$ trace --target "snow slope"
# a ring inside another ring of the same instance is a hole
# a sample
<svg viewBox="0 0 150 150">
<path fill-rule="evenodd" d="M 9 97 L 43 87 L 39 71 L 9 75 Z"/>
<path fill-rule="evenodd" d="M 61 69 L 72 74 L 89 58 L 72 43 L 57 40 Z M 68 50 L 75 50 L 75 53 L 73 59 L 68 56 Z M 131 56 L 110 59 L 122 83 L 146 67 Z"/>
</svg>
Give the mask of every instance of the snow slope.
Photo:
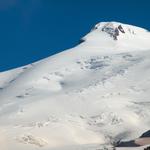
<svg viewBox="0 0 150 150">
<path fill-rule="evenodd" d="M 138 137 L 150 128 L 150 68 L 150 34 L 147 30 L 137 27 L 116 22 L 103 22 L 96 25 L 89 34 L 82 38 L 82 43 L 75 47 L 55 55 L 29 65 L 23 67 L 0 73 L 0 144 L 2 150 L 35 150 L 39 149 L 44 150 L 89 150 L 104 149 L 107 145 L 109 148 L 111 144 L 119 140 L 129 140 Z"/>
</svg>

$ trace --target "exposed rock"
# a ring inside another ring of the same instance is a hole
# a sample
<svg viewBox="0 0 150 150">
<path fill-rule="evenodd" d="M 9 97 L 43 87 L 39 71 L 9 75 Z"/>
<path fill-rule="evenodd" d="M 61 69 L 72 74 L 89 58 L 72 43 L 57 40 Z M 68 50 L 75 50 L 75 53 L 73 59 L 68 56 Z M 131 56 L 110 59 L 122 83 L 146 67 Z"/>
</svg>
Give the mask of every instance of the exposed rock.
<svg viewBox="0 0 150 150">
<path fill-rule="evenodd" d="M 125 32 L 122 26 L 120 25 L 119 24 L 118 28 L 122 33 L 126 33 Z"/>
<path fill-rule="evenodd" d="M 146 131 L 148 132 L 143 133 L 140 137 L 140 138 L 149 137 L 150 139 L 150 130 Z"/>
</svg>

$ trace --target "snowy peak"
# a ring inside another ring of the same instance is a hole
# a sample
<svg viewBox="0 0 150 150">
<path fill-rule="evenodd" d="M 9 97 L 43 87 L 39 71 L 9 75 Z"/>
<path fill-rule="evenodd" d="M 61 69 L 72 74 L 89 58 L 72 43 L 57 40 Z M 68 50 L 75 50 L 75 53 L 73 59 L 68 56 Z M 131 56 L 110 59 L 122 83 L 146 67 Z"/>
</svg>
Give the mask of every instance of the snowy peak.
<svg viewBox="0 0 150 150">
<path fill-rule="evenodd" d="M 149 31 L 139 27 L 131 25 L 125 24 L 118 22 L 103 22 L 96 24 L 89 34 L 82 38 L 82 42 L 84 42 L 84 44 L 81 44 L 91 48 L 98 49 L 105 48 L 110 51 L 111 50 L 128 50 L 139 50 L 150 49 L 150 43 L 149 41 L 150 37 L 150 33 Z"/>
<path fill-rule="evenodd" d="M 117 22 L 100 22 L 102 23 L 97 23 L 99 24 L 95 25 L 94 30 L 99 30 L 108 34 L 115 40 L 118 40 L 118 37 L 123 36 L 129 35 L 132 36 L 139 35 L 143 33 L 148 33 L 148 31 L 142 28 L 137 27 L 132 25 L 129 25 Z"/>
</svg>

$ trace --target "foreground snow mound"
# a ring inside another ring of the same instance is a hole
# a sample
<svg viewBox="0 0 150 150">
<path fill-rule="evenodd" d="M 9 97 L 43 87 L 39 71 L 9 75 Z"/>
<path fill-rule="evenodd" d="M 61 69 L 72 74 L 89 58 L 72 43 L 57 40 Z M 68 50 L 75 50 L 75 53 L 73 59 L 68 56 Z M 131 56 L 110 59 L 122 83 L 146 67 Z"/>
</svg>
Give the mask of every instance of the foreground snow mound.
<svg viewBox="0 0 150 150">
<path fill-rule="evenodd" d="M 3 150 L 31 150 L 35 149 L 50 150 L 70 150 L 79 149 L 94 150 L 107 148 L 111 150 L 115 142 L 134 139 L 149 129 L 150 125 L 150 68 L 150 33 L 144 29 L 128 25 L 115 22 L 104 22 L 96 25 L 92 31 L 82 39 L 82 43 L 74 48 L 70 49 L 27 66 L 0 73 L 0 145 Z"/>
</svg>

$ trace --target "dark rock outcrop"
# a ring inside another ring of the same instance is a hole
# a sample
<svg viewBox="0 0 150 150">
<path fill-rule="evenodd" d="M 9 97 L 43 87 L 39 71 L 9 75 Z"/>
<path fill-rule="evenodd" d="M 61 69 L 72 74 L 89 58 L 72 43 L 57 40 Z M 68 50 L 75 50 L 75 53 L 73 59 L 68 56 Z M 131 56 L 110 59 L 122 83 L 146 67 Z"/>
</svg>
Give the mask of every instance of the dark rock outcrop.
<svg viewBox="0 0 150 150">
<path fill-rule="evenodd" d="M 150 139 L 150 130 L 146 131 L 148 132 L 143 133 L 140 137 L 141 138 L 149 137 Z"/>
<path fill-rule="evenodd" d="M 141 145 L 136 144 L 134 140 L 132 140 L 130 141 L 122 142 L 118 143 L 119 144 L 115 146 L 117 147 L 139 147 Z"/>
<path fill-rule="evenodd" d="M 118 27 L 114 27 L 114 26 L 110 24 L 106 24 L 102 29 L 102 31 L 107 33 L 112 37 L 113 37 L 114 40 L 118 40 L 118 35 L 119 37 L 121 31 L 121 33 L 125 33 L 125 32 L 122 26 L 120 24 Z"/>
</svg>

